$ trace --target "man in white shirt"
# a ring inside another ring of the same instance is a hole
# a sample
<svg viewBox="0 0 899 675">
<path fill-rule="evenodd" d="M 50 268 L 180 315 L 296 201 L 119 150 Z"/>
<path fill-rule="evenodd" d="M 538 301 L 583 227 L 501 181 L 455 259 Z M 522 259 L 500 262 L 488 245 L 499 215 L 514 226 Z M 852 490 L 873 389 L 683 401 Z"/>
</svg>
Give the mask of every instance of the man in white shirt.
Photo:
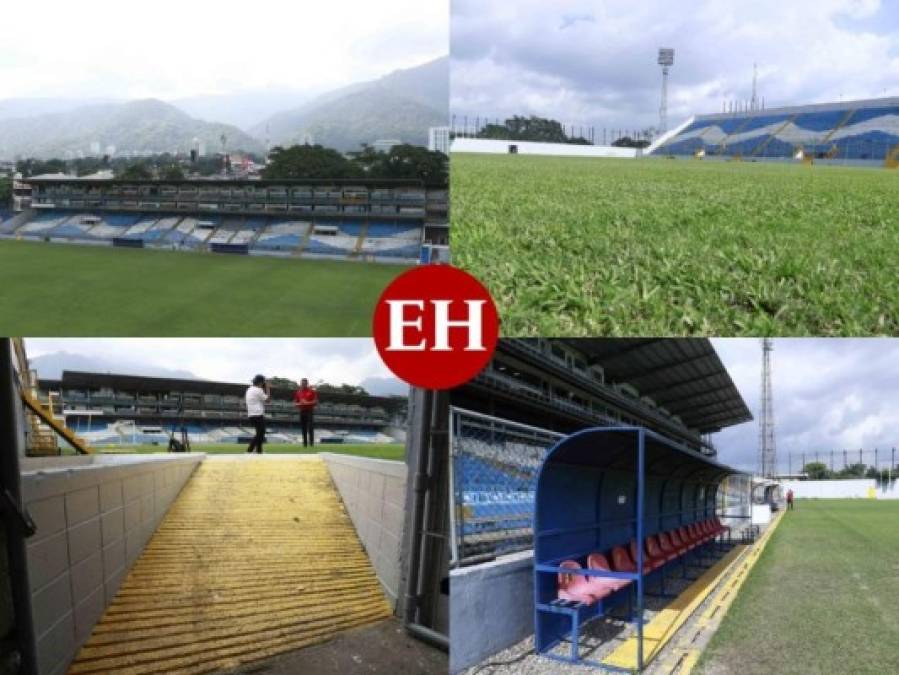
<svg viewBox="0 0 899 675">
<path fill-rule="evenodd" d="M 255 428 L 255 435 L 246 451 L 250 454 L 254 451 L 258 454 L 262 454 L 265 435 L 265 403 L 271 399 L 270 387 L 261 373 L 253 378 L 252 384 L 247 391 L 245 397 L 248 418 Z"/>
</svg>

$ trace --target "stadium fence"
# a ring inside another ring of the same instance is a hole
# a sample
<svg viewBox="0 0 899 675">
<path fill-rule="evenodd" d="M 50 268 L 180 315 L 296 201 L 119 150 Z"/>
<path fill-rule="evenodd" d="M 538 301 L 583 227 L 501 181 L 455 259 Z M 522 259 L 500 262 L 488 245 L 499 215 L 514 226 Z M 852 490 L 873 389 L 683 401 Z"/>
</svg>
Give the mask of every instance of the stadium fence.
<svg viewBox="0 0 899 675">
<path fill-rule="evenodd" d="M 451 406 L 450 442 L 452 494 L 451 525 L 451 567 L 469 564 L 532 548 L 532 523 L 537 475 L 547 451 L 562 438 L 562 434 Z"/>
</svg>

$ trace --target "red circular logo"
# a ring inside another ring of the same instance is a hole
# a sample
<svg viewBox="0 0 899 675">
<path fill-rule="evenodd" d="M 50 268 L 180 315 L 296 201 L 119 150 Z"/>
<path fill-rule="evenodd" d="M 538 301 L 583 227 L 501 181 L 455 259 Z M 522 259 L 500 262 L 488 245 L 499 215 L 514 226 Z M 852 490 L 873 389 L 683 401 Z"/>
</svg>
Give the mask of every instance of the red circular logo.
<svg viewBox="0 0 899 675">
<path fill-rule="evenodd" d="M 431 389 L 449 389 L 470 380 L 484 368 L 492 357 L 498 337 L 499 325 L 497 310 L 487 289 L 470 274 L 449 265 L 432 264 L 414 268 L 400 275 L 385 289 L 376 306 L 373 321 L 373 337 L 382 359 L 395 375 L 413 386 Z"/>
</svg>

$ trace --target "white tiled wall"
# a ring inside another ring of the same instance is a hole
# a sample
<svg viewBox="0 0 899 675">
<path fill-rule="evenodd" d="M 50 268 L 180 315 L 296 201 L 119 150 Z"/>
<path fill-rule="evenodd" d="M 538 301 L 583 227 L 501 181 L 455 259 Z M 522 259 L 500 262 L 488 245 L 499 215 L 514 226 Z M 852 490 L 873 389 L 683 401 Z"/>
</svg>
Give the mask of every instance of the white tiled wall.
<svg viewBox="0 0 899 675">
<path fill-rule="evenodd" d="M 401 462 L 322 453 L 333 481 L 341 495 L 361 541 L 384 589 L 395 608 L 400 594 L 401 566 L 401 555 L 404 521 L 407 467 Z"/>
<path fill-rule="evenodd" d="M 41 675 L 63 673 L 79 647 L 89 637 L 94 626 L 117 591 L 127 571 L 140 554 L 175 498 L 205 455 L 190 455 L 119 458 L 96 458 L 91 464 L 76 463 L 66 468 L 52 468 L 52 461 L 23 467 L 22 483 L 25 504 L 37 527 L 37 533 L 28 540 L 28 562 L 34 623 Z"/>
</svg>

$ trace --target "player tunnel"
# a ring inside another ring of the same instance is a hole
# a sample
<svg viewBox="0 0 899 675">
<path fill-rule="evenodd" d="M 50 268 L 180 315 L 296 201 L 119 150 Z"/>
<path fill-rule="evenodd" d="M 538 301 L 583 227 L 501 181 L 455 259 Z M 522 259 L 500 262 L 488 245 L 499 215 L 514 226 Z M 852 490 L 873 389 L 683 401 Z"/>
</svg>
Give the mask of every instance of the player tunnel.
<svg viewBox="0 0 899 675">
<path fill-rule="evenodd" d="M 728 528 L 717 519 L 716 498 L 722 480 L 735 471 L 651 431 L 639 427 L 587 429 L 564 438 L 549 451 L 539 472 L 536 494 L 534 536 L 535 633 L 537 652 L 567 661 L 591 663 L 579 656 L 578 641 L 582 626 L 625 603 L 636 629 L 638 645 L 637 668 L 643 668 L 643 632 L 644 582 L 665 573 L 665 569 L 680 565 L 680 556 L 698 555 L 719 545 Z M 672 554 L 658 557 L 657 542 L 670 540 L 679 541 L 664 548 Z M 570 657 L 563 648 L 566 640 L 571 642 Z M 577 579 L 580 590 L 572 589 L 571 580 Z"/>
</svg>

